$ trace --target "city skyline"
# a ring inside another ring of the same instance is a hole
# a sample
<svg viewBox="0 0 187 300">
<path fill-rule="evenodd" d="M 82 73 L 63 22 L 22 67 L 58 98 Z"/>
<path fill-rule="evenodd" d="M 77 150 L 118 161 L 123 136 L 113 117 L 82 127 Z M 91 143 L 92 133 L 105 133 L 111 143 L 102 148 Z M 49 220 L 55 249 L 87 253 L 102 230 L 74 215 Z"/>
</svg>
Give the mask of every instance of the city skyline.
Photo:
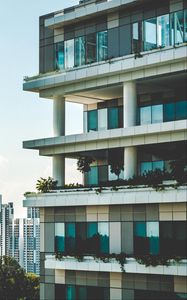
<svg viewBox="0 0 187 300">
<path fill-rule="evenodd" d="M 22 206 L 23 194 L 27 191 L 34 191 L 37 179 L 42 176 L 46 177 L 51 175 L 51 160 L 47 158 L 39 157 L 37 152 L 26 151 L 22 149 L 22 141 L 33 137 L 52 136 L 52 102 L 39 99 L 39 96 L 23 92 L 22 87 L 23 77 L 29 75 L 38 73 L 38 34 L 38 22 L 39 16 L 54 11 L 60 10 L 70 5 L 69 2 L 57 0 L 52 2 L 48 0 L 41 0 L 34 3 L 30 2 L 26 3 L 22 0 L 17 3 L 11 0 L 0 3 L 0 29 L 2 45 L 0 49 L 0 55 L 1 95 L 0 128 L 1 147 L 0 148 L 0 192 L 2 195 L 3 203 L 14 202 L 16 217 L 23 217 L 26 213 Z M 71 104 L 68 108 L 69 115 L 74 115 L 73 122 L 67 119 L 67 133 L 81 132 L 82 126 L 81 122 L 76 122 L 76 116 L 81 113 L 82 108 Z M 76 166 L 69 162 L 69 174 L 71 174 L 71 169 Z M 71 0 L 72 5 L 78 4 L 78 0 Z M 33 160 L 36 162 L 34 165 Z"/>
</svg>

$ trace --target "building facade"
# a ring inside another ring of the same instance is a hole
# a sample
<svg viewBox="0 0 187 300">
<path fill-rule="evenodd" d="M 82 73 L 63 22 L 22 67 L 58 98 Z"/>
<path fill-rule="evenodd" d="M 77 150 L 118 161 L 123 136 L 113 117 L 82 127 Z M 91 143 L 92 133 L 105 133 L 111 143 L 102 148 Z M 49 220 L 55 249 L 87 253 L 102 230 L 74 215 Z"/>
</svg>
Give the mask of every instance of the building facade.
<svg viewBox="0 0 187 300">
<path fill-rule="evenodd" d="M 134 300 L 145 299 L 187 299 L 186 227 L 187 213 L 187 194 L 185 173 L 186 159 L 187 113 L 186 75 L 187 61 L 187 0 L 175 0 L 155 1 L 151 0 L 92 0 L 80 1 L 79 5 L 40 17 L 40 62 L 39 75 L 24 79 L 24 90 L 39 93 L 40 97 L 53 100 L 53 113 L 54 137 L 23 142 L 23 148 L 39 150 L 40 155 L 51 157 L 53 162 L 53 177 L 57 182 L 57 189 L 45 194 L 28 195 L 24 201 L 24 206 L 40 208 L 40 220 L 41 240 L 40 247 L 41 279 L 40 300 L 63 299 Z M 72 135 L 65 135 L 65 101 L 77 103 L 83 106 L 84 129 L 82 134 Z M 65 158 L 76 158 L 85 170 L 83 186 L 70 189 L 65 188 Z"/>
<path fill-rule="evenodd" d="M 2 196 L 1 198 L 0 204 L 1 226 L 1 244 L 0 255 L 2 256 L 6 255 L 7 256 L 13 256 L 13 224 L 14 212 L 13 203 L 11 202 L 7 204 L 2 204 Z"/>
</svg>

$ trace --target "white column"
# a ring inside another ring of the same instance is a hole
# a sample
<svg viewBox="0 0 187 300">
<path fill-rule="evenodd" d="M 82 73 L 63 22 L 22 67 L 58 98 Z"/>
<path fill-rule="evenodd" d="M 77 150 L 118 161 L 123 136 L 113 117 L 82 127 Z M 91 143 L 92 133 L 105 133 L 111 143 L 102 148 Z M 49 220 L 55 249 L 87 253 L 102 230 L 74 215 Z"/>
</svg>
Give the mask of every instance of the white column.
<svg viewBox="0 0 187 300">
<path fill-rule="evenodd" d="M 64 136 L 65 134 L 65 98 L 63 97 L 59 98 L 54 98 L 53 101 L 53 124 L 54 136 Z M 57 180 L 57 186 L 64 186 L 65 182 L 65 157 L 62 155 L 54 155 L 53 158 L 53 176 L 54 180 Z"/>
<path fill-rule="evenodd" d="M 53 176 L 54 180 L 57 180 L 57 186 L 64 186 L 65 184 L 65 160 L 64 156 L 60 155 L 54 155 L 53 158 Z"/>
<path fill-rule="evenodd" d="M 65 134 L 65 98 L 63 97 L 61 98 L 54 98 L 53 101 L 53 126 L 54 136 L 64 136 Z"/>
<path fill-rule="evenodd" d="M 125 179 L 127 179 L 131 178 L 135 175 L 137 174 L 137 151 L 136 147 L 128 147 L 124 148 L 124 171 Z"/>
<path fill-rule="evenodd" d="M 136 85 L 135 81 L 128 81 L 130 82 L 125 82 L 123 85 L 123 106 L 124 124 L 124 128 L 137 125 L 136 124 L 137 106 L 137 100 Z"/>
</svg>

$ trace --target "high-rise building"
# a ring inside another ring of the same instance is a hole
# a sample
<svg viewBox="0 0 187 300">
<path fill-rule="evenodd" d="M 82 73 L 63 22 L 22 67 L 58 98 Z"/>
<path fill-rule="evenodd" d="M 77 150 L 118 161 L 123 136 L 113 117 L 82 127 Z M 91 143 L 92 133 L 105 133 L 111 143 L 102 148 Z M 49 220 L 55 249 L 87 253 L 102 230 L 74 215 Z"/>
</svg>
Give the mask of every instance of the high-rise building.
<svg viewBox="0 0 187 300">
<path fill-rule="evenodd" d="M 14 212 L 13 203 L 11 202 L 7 204 L 2 204 L 2 196 L 1 198 L 0 205 L 1 225 L 0 227 L 1 243 L 0 255 L 2 256 L 6 255 L 8 256 L 12 256 L 13 254 L 12 250 L 13 248 L 13 224 Z"/>
<path fill-rule="evenodd" d="M 58 189 L 45 193 L 27 195 L 24 206 L 40 208 L 41 250 L 41 300 L 66 299 L 132 300 L 143 299 L 187 299 L 186 227 L 187 189 L 185 183 L 187 116 L 186 74 L 187 62 L 187 0 L 155 0 L 92 0 L 80 1 L 79 5 L 40 17 L 40 60 L 39 75 L 25 78 L 24 90 L 39 93 L 40 97 L 53 100 L 54 137 L 24 142 L 24 148 L 39 150 L 40 155 L 51 157 L 53 162 L 53 178 L 58 181 Z M 65 135 L 66 102 L 80 103 L 83 107 L 84 130 L 82 134 Z M 65 158 L 78 158 L 80 170 L 85 171 L 83 186 L 69 189 L 65 185 Z M 180 257 L 178 262 L 175 257 Z"/>
</svg>

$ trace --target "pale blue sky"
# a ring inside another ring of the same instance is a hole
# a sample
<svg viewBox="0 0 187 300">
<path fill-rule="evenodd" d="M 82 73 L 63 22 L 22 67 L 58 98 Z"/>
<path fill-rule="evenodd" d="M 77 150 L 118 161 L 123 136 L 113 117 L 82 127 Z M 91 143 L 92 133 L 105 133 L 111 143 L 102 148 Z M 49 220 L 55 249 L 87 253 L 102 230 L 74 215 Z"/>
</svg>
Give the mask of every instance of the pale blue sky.
<svg viewBox="0 0 187 300">
<path fill-rule="evenodd" d="M 39 16 L 77 4 L 79 0 L 35 0 L 31 1 L 19 0 L 0 0 L 0 86 L 1 92 L 0 101 L 1 101 L 0 110 L 0 192 L 3 196 L 3 202 L 14 201 L 16 212 L 16 216 L 20 217 L 24 212 L 22 208 L 23 192 L 34 190 L 36 181 L 40 176 L 46 176 L 51 175 L 51 160 L 47 158 L 39 156 L 37 151 L 27 150 L 22 150 L 22 141 L 37 138 L 52 136 L 52 101 L 39 98 L 37 94 L 22 91 L 23 76 L 28 75 L 33 75 L 38 73 L 38 31 Z M 77 117 L 81 112 L 81 108 L 75 104 L 67 107 L 67 133 L 77 133 L 81 131 L 81 122 Z M 72 173 L 73 165 L 69 162 L 68 173 L 68 178 Z"/>
</svg>

